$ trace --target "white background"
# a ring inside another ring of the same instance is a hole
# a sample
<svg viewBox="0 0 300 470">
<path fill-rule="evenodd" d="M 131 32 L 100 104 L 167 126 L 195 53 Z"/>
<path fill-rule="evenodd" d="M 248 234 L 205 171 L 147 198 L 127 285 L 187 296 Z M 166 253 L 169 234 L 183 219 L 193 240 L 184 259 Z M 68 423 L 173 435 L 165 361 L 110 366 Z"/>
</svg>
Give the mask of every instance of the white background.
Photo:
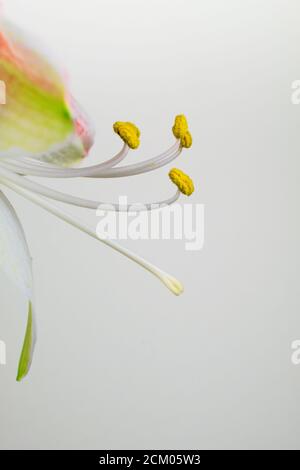
<svg viewBox="0 0 300 470">
<path fill-rule="evenodd" d="M 68 72 L 72 91 L 94 118 L 98 139 L 90 157 L 90 164 L 112 155 L 121 147 L 110 126 L 117 120 L 131 120 L 139 125 L 143 133 L 141 150 L 130 157 L 132 163 L 162 151 L 172 143 L 171 127 L 174 115 L 183 112 L 188 116 L 194 139 L 193 149 L 184 153 L 177 165 L 193 177 L 197 190 L 190 201 L 205 204 L 205 246 L 201 252 L 186 252 L 183 243 L 161 241 L 124 243 L 179 277 L 185 283 L 185 294 L 178 299 L 136 266 L 8 192 L 24 224 L 34 261 L 39 340 L 30 377 L 20 385 L 14 381 L 25 322 L 25 305 L 8 282 L 1 276 L 0 314 L 0 339 L 7 343 L 7 367 L 0 366 L 0 448 L 69 449 L 299 448 L 299 417 L 300 367 L 291 363 L 291 341 L 300 338 L 299 303 L 299 145 L 300 105 L 291 105 L 291 83 L 300 77 L 300 8 L 297 0 L 205 0 L 84 0 L 11 0 L 4 2 L 7 15 L 26 30 L 41 38 Z M 83 196 L 110 200 L 126 194 L 131 200 L 156 200 L 171 193 L 166 169 L 143 176 L 113 181 L 49 182 L 55 187 Z M 95 214 L 75 209 L 84 218 L 96 226 Z"/>
</svg>

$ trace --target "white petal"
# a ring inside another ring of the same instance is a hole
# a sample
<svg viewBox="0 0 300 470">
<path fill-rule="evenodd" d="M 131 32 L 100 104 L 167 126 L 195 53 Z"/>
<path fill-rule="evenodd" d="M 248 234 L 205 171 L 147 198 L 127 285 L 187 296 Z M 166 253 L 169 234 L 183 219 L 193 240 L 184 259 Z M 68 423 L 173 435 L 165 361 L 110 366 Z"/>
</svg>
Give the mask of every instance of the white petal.
<svg viewBox="0 0 300 470">
<path fill-rule="evenodd" d="M 32 359 L 35 341 L 35 328 L 34 309 L 32 303 L 32 276 L 31 259 L 29 251 L 22 226 L 12 206 L 4 194 L 0 190 L 0 269 L 2 269 L 15 285 L 25 296 L 28 301 L 28 320 L 25 338 L 19 365 L 18 380 L 20 380 L 28 373 Z"/>
<path fill-rule="evenodd" d="M 8 200 L 0 190 L 0 267 L 29 300 L 31 299 L 32 293 L 32 281 L 31 260 L 24 232 L 16 213 Z"/>
</svg>

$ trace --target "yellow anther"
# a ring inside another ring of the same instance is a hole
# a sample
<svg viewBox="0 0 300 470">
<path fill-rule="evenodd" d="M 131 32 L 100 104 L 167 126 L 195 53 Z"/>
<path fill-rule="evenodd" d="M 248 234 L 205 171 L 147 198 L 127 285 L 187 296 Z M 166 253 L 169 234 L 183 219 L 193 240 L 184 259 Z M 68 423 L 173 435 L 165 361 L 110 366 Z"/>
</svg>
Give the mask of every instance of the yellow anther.
<svg viewBox="0 0 300 470">
<path fill-rule="evenodd" d="M 129 122 L 116 122 L 113 127 L 114 130 L 131 149 L 136 149 L 139 147 L 140 143 L 139 136 L 140 138 L 140 130 L 133 123 Z"/>
<path fill-rule="evenodd" d="M 192 144 L 192 137 L 188 129 L 188 125 L 186 117 L 183 115 L 180 115 L 176 116 L 174 125 L 172 130 L 175 137 L 175 138 L 180 139 L 182 147 L 186 148 L 190 148 Z"/>
<path fill-rule="evenodd" d="M 192 146 L 192 142 L 193 142 L 191 133 L 188 130 L 181 138 L 181 143 L 182 147 L 186 148 L 190 148 Z"/>
<path fill-rule="evenodd" d="M 185 116 L 183 115 L 180 115 L 176 116 L 173 128 L 173 133 L 176 138 L 179 139 L 188 131 L 188 124 Z"/>
<path fill-rule="evenodd" d="M 187 196 L 190 196 L 194 191 L 194 185 L 192 180 L 190 177 L 180 170 L 176 168 L 174 168 L 169 172 L 169 176 L 172 182 L 177 186 L 181 193 L 182 193 Z"/>
</svg>

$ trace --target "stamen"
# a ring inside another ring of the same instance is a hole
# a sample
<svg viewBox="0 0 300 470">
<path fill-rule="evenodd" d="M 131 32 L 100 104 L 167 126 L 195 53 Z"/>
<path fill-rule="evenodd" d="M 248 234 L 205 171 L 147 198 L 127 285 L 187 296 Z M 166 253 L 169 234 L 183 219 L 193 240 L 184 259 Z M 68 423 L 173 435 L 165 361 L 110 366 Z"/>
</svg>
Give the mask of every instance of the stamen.
<svg viewBox="0 0 300 470">
<path fill-rule="evenodd" d="M 140 212 L 155 209 L 159 209 L 167 205 L 170 205 L 177 201 L 181 193 L 178 191 L 171 197 L 162 201 L 150 203 L 132 203 L 125 206 L 121 206 L 116 203 L 112 203 L 89 200 L 81 198 L 58 191 L 27 179 L 6 169 L 0 167 L 0 177 L 2 176 L 12 182 L 25 189 L 54 200 L 76 206 L 95 210 L 99 208 L 100 204 L 102 210 L 124 212 Z"/>
<path fill-rule="evenodd" d="M 0 161 L 0 165 L 24 175 L 45 177 L 50 178 L 69 178 L 80 177 L 103 178 L 110 178 L 131 176 L 153 171 L 170 163 L 180 155 L 182 151 L 180 141 L 177 141 L 172 147 L 158 156 L 139 163 L 116 168 L 106 168 L 108 169 L 99 168 L 101 165 L 89 168 L 76 169 L 72 168 L 66 169 L 60 169 L 55 167 L 51 168 L 47 167 L 43 168 L 32 163 L 31 164 L 19 163 L 15 161 L 4 160 Z"/>
<path fill-rule="evenodd" d="M 36 176 L 57 177 L 67 178 L 82 177 L 92 177 L 98 173 L 99 171 L 111 168 L 118 164 L 125 159 L 129 152 L 129 148 L 125 143 L 122 150 L 111 159 L 94 166 L 82 168 L 70 168 L 60 169 L 53 165 L 30 159 L 12 159 L 2 160 L 0 164 L 14 169 L 28 175 Z"/>
<path fill-rule="evenodd" d="M 112 159 L 101 164 L 92 167 L 77 169 L 72 168 L 64 169 L 60 169 L 53 166 L 46 166 L 36 165 L 34 161 L 28 162 L 28 160 L 8 160 L 2 161 L 3 166 L 13 169 L 24 175 L 38 176 L 56 178 L 90 177 L 95 178 L 114 178 L 131 176 L 152 171 L 166 165 L 179 156 L 183 148 L 189 148 L 192 144 L 192 137 L 188 129 L 187 121 L 184 115 L 179 115 L 175 118 L 175 122 L 172 130 L 177 142 L 170 148 L 158 156 L 136 164 L 124 166 L 119 168 L 113 168 L 127 155 L 128 147 L 137 148 L 139 144 L 140 131 L 133 123 L 127 122 L 116 122 L 114 125 L 114 130 L 125 142 L 124 147 L 120 153 Z"/>
<path fill-rule="evenodd" d="M 186 117 L 183 115 L 179 115 L 177 116 L 176 116 L 174 125 L 172 130 L 174 135 L 177 139 L 180 139 L 182 147 L 186 148 L 190 148 L 192 144 L 192 137 L 189 131 L 188 127 L 188 123 Z"/>
<path fill-rule="evenodd" d="M 15 192 L 46 210 L 67 223 L 77 228 L 81 231 L 87 234 L 93 238 L 103 243 L 136 263 L 160 279 L 168 289 L 176 295 L 180 295 L 183 291 L 183 286 L 177 279 L 161 270 L 159 268 L 142 258 L 116 243 L 98 236 L 93 229 L 90 228 L 78 220 L 64 212 L 44 199 L 29 191 L 23 189 L 3 177 L 0 178 L 2 183 Z"/>
<path fill-rule="evenodd" d="M 119 121 L 114 124 L 113 128 L 114 130 L 123 140 L 131 149 L 136 149 L 139 147 L 140 143 L 139 136 L 140 138 L 140 130 L 133 123 L 129 122 L 121 122 Z"/>
<path fill-rule="evenodd" d="M 169 172 L 169 176 L 171 180 L 178 188 L 180 192 L 187 196 L 190 196 L 194 191 L 194 185 L 192 180 L 190 177 L 180 170 L 176 168 L 174 168 Z"/>
</svg>

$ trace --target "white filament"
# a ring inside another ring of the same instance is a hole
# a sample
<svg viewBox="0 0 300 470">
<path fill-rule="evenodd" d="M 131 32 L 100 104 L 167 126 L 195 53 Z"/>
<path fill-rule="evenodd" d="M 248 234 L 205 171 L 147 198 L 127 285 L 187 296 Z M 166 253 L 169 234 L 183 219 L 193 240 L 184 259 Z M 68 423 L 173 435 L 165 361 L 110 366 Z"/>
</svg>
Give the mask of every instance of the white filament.
<svg viewBox="0 0 300 470">
<path fill-rule="evenodd" d="M 54 165 L 30 158 L 26 157 L 24 158 L 2 160 L 1 164 L 5 166 L 12 168 L 16 171 L 35 176 L 46 176 L 58 178 L 90 177 L 94 176 L 100 171 L 106 170 L 115 166 L 125 159 L 129 151 L 129 147 L 125 144 L 119 153 L 109 160 L 94 166 L 82 168 L 63 168 L 61 169 Z"/>
<path fill-rule="evenodd" d="M 52 167 L 42 167 L 33 162 L 29 163 L 22 160 L 6 160 L 1 162 L 1 165 L 25 175 L 37 176 L 53 178 L 69 178 L 80 177 L 103 178 L 126 177 L 148 172 L 155 170 L 169 163 L 179 156 L 182 150 L 179 140 L 174 145 L 166 151 L 155 157 L 142 162 L 117 168 L 112 167 L 116 165 L 107 165 L 108 161 L 96 166 L 79 169 L 69 168 L 71 169 L 60 169 L 54 166 Z"/>
<path fill-rule="evenodd" d="M 180 191 L 176 191 L 176 193 L 169 198 L 164 200 L 150 203 L 132 203 L 121 207 L 118 203 L 113 203 L 89 200 L 66 194 L 27 179 L 4 168 L 2 168 L 0 164 L 0 177 L 3 177 L 22 188 L 54 200 L 76 206 L 96 210 L 101 206 L 102 210 L 106 210 L 122 212 L 128 212 L 132 210 L 134 212 L 141 212 L 147 210 L 158 209 L 167 205 L 170 205 L 177 201 L 180 196 Z"/>
<path fill-rule="evenodd" d="M 183 291 L 183 285 L 175 278 L 144 259 L 118 244 L 104 238 L 100 238 L 93 229 L 90 228 L 85 224 L 64 212 L 41 197 L 16 185 L 4 177 L 0 176 L 0 182 L 20 195 L 46 210 L 67 223 L 73 226 L 97 240 L 103 243 L 136 263 L 160 279 L 167 288 L 176 295 L 180 295 Z"/>
</svg>

